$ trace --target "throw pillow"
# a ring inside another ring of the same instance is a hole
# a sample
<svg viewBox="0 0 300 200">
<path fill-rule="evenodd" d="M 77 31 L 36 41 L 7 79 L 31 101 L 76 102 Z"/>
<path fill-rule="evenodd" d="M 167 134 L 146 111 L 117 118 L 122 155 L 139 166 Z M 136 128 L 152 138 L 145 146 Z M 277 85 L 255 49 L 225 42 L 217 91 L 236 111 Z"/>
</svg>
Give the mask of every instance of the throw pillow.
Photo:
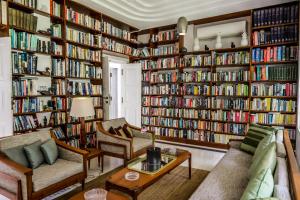
<svg viewBox="0 0 300 200">
<path fill-rule="evenodd" d="M 130 127 L 126 124 L 124 124 L 123 129 L 124 132 L 128 138 L 133 138 L 133 133 Z"/>
<path fill-rule="evenodd" d="M 259 198 L 264 198 L 271 197 L 273 192 L 274 184 L 274 182 L 272 174 L 271 169 L 267 168 L 260 171 L 259 172 L 259 173 L 250 180 L 241 198 L 241 200 L 247 200 Z"/>
<path fill-rule="evenodd" d="M 291 200 L 291 196 L 289 190 L 289 188 L 285 186 L 275 185 L 274 188 L 273 196 L 281 200 Z"/>
<path fill-rule="evenodd" d="M 42 143 L 40 140 L 29 145 L 24 147 L 24 150 L 28 159 L 31 168 L 34 169 L 40 166 L 44 161 L 43 153 L 42 152 L 40 148 Z"/>
<path fill-rule="evenodd" d="M 118 134 L 114 128 L 112 127 L 110 127 L 108 131 L 110 133 L 113 135 L 118 135 Z"/>
<path fill-rule="evenodd" d="M 22 146 L 19 146 L 3 150 L 3 153 L 11 160 L 23 166 L 28 167 L 29 167 L 29 163 L 26 157 L 24 150 L 24 145 L 20 145 Z"/>
<path fill-rule="evenodd" d="M 257 173 L 264 169 L 270 168 L 272 173 L 274 172 L 276 164 L 276 146 L 275 142 L 273 142 L 267 146 L 263 153 L 263 156 L 259 159 L 254 160 L 249 169 L 249 172 L 250 178 L 255 177 Z"/>
<path fill-rule="evenodd" d="M 50 165 L 54 164 L 58 157 L 58 149 L 54 140 L 53 139 L 49 139 L 49 140 L 45 142 L 45 143 L 41 145 L 41 150 L 43 153 L 45 159 L 48 164 Z"/>
<path fill-rule="evenodd" d="M 281 142 L 276 142 L 276 149 L 277 157 L 285 158 L 286 156 L 286 150 L 284 144 Z"/>
<path fill-rule="evenodd" d="M 240 147 L 240 149 L 244 151 L 249 153 L 254 154 L 257 147 L 260 141 L 267 135 L 275 134 L 276 129 L 271 127 L 262 126 L 255 124 L 251 124 L 249 127 L 249 128 L 248 132 L 243 141 Z"/>
<path fill-rule="evenodd" d="M 260 159 L 260 158 L 263 154 L 264 150 L 270 143 L 275 141 L 275 135 L 273 134 L 271 135 L 266 135 L 263 140 L 260 141 L 259 144 L 256 149 L 253 158 L 252 156 L 252 161 L 257 160 L 255 159 Z"/>
<path fill-rule="evenodd" d="M 118 134 L 119 135 L 125 138 L 127 138 L 127 136 L 123 130 L 123 128 L 121 126 L 116 129 L 115 130 Z"/>
<path fill-rule="evenodd" d="M 282 158 L 278 157 L 277 158 L 277 163 L 274 175 L 274 181 L 275 185 L 277 185 L 289 187 L 289 179 L 287 165 L 286 160 Z"/>
</svg>

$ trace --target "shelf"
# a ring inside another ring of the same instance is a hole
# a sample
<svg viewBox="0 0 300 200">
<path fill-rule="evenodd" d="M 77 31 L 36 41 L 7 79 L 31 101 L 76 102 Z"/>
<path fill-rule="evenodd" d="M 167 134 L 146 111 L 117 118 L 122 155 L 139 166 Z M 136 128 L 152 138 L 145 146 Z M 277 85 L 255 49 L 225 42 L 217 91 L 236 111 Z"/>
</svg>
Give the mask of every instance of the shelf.
<svg viewBox="0 0 300 200">
<path fill-rule="evenodd" d="M 220 97 L 233 98 L 249 98 L 249 96 L 245 96 L 233 95 L 210 95 L 213 97 Z"/>
<path fill-rule="evenodd" d="M 291 60 L 289 61 L 281 61 L 267 62 L 252 62 L 252 65 L 269 65 L 284 64 L 294 64 L 292 63 L 296 64 L 299 62 L 296 60 Z"/>
<path fill-rule="evenodd" d="M 235 82 L 236 84 L 243 83 L 249 83 L 249 81 L 212 81 L 212 83 L 219 84 L 223 84 L 230 83 L 234 84 Z"/>
<path fill-rule="evenodd" d="M 182 84 L 210 84 L 210 81 L 203 81 L 201 82 L 179 82 Z"/>
<path fill-rule="evenodd" d="M 70 40 L 66 40 L 66 42 L 76 46 L 78 46 L 89 49 L 101 50 L 101 47 L 89 45 L 88 44 L 80 43 Z"/>
<path fill-rule="evenodd" d="M 176 94 L 142 94 L 142 96 L 153 96 L 157 97 L 164 96 L 171 96 L 180 97 L 184 95 Z"/>
<path fill-rule="evenodd" d="M 68 79 L 77 79 L 86 80 L 90 80 L 90 78 L 78 77 L 65 77 Z"/>
<path fill-rule="evenodd" d="M 251 98 L 268 98 L 283 99 L 297 99 L 297 96 L 251 96 Z"/>
<path fill-rule="evenodd" d="M 40 77 L 51 78 L 51 76 L 38 74 L 14 74 L 16 73 L 12 74 L 12 76 L 21 77 L 27 76 Z"/>
<path fill-rule="evenodd" d="M 179 37 L 178 39 L 169 40 L 161 41 L 153 42 L 151 43 L 158 46 L 161 45 L 174 44 L 178 42 L 179 42 Z"/>
<path fill-rule="evenodd" d="M 10 25 L 10 29 L 11 28 L 18 32 L 26 32 L 32 34 L 36 34 L 36 32 L 29 30 L 19 27 Z"/>
<path fill-rule="evenodd" d="M 48 14 L 47 12 L 35 9 L 34 13 L 35 12 L 37 14 L 42 15 L 46 17 L 50 17 L 51 16 L 49 12 Z"/>
<path fill-rule="evenodd" d="M 30 98 L 45 97 L 50 97 L 54 95 L 27 95 L 25 96 L 13 96 L 12 98 L 18 99 L 19 98 Z"/>
<path fill-rule="evenodd" d="M 66 20 L 67 25 L 68 25 L 79 28 L 83 29 L 91 33 L 100 34 L 101 34 L 101 31 L 99 30 L 94 29 L 80 24 L 73 22 L 69 20 Z"/>
<path fill-rule="evenodd" d="M 251 46 L 254 48 L 258 48 L 269 47 L 275 46 L 290 45 L 297 45 L 298 47 L 298 41 L 287 41 L 287 42 L 271 43 L 267 44 L 255 45 Z"/>
<path fill-rule="evenodd" d="M 276 27 L 285 26 L 294 25 L 298 25 L 298 22 L 295 22 L 291 23 L 286 23 L 278 24 L 266 25 L 262 26 L 252 27 L 252 30 L 256 30 L 269 28 Z"/>
<path fill-rule="evenodd" d="M 176 129 L 185 130 L 200 131 L 211 131 L 206 129 L 202 129 L 196 128 L 197 129 L 193 128 L 185 128 L 173 127 L 158 125 L 148 125 L 146 126 L 157 127 L 163 128 Z"/>
<path fill-rule="evenodd" d="M 172 71 L 177 70 L 181 69 L 179 68 L 158 68 L 156 69 L 142 69 L 142 71 L 171 71 L 174 70 Z"/>
<path fill-rule="evenodd" d="M 251 80 L 252 83 L 297 83 L 297 81 L 295 80 Z"/>
<path fill-rule="evenodd" d="M 11 1 L 8 1 L 8 7 L 20 10 L 24 12 L 31 13 L 32 13 L 36 10 L 34 8 L 27 6 L 23 5 L 23 4 Z"/>
<path fill-rule="evenodd" d="M 217 53 L 231 52 L 244 51 L 250 51 L 250 46 L 244 46 L 246 47 L 241 47 L 229 48 L 213 49 L 210 51 L 215 51 Z"/>
<path fill-rule="evenodd" d="M 223 67 L 246 67 L 250 66 L 250 62 L 249 64 L 226 64 L 218 65 L 214 65 L 212 66 L 218 68 Z"/>
<path fill-rule="evenodd" d="M 175 108 L 182 109 L 188 109 L 203 110 L 210 110 L 210 108 L 199 108 L 189 107 L 185 107 L 179 106 L 181 107 L 174 105 L 176 106 L 143 106 L 142 104 L 142 107 L 146 107 L 161 108 L 170 108 L 177 109 Z"/>
<path fill-rule="evenodd" d="M 219 111 L 217 110 L 226 111 L 236 111 L 249 112 L 248 108 L 247 110 L 241 109 L 232 109 L 218 108 L 213 108 L 210 110 L 215 111 Z"/>
<path fill-rule="evenodd" d="M 128 40 L 120 37 L 115 36 L 105 32 L 102 32 L 102 37 L 105 37 L 110 38 L 114 40 L 118 40 L 117 41 L 132 45 L 137 43 L 130 41 L 132 40 Z"/>
<path fill-rule="evenodd" d="M 296 125 L 290 124 L 272 124 L 260 123 L 256 123 L 258 124 L 268 126 L 282 126 L 288 128 L 296 128 Z"/>
<path fill-rule="evenodd" d="M 101 64 L 101 61 L 94 61 L 86 59 L 81 59 L 67 56 L 68 59 L 79 61 L 93 63 L 97 64 Z"/>
<path fill-rule="evenodd" d="M 138 57 L 127 54 L 120 52 L 118 52 L 116 51 L 103 48 L 102 49 L 102 50 L 105 54 L 105 50 L 106 52 L 110 52 L 118 54 L 125 56 L 128 56 L 129 58 L 134 60 L 135 59 L 140 59 Z"/>
<path fill-rule="evenodd" d="M 229 135 L 238 136 L 242 137 L 245 136 L 245 133 L 241 134 L 227 132 L 213 131 L 211 131 L 212 133 L 222 135 Z"/>
<path fill-rule="evenodd" d="M 39 113 L 47 113 L 52 112 L 52 110 L 48 110 L 46 111 L 42 111 L 30 112 L 16 113 L 12 114 L 15 116 L 28 115 L 33 115 Z"/>
<path fill-rule="evenodd" d="M 142 114 L 143 117 L 156 117 L 165 118 L 178 119 L 191 120 L 206 121 L 210 121 L 210 119 L 195 118 L 180 117 L 165 116 L 161 115 L 144 115 Z"/>
<path fill-rule="evenodd" d="M 185 53 L 185 55 L 199 55 L 203 54 L 210 55 L 211 54 L 211 50 L 206 51 L 204 50 L 202 51 L 194 51 Z"/>
<path fill-rule="evenodd" d="M 250 112 L 255 113 L 272 113 L 276 112 L 274 113 L 288 114 L 296 114 L 296 111 L 292 112 L 286 111 L 272 111 L 258 110 L 250 110 Z"/>
<path fill-rule="evenodd" d="M 190 66 L 180 67 L 179 69 L 185 70 L 186 69 L 207 69 L 212 67 L 212 65 L 205 65 L 203 66 Z"/>
<path fill-rule="evenodd" d="M 248 122 L 244 122 L 232 121 L 228 121 L 218 120 L 214 120 L 212 119 L 209 121 L 213 122 L 226 123 L 230 123 L 243 124 L 248 124 Z"/>
</svg>

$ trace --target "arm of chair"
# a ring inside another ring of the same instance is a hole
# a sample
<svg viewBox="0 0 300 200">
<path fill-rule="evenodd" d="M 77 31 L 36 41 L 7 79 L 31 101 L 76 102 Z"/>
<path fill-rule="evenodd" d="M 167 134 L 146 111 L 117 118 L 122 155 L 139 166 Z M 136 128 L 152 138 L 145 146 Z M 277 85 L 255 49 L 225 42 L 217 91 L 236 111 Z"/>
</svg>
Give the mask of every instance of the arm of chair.
<svg viewBox="0 0 300 200">
<path fill-rule="evenodd" d="M 21 180 L 22 192 L 23 199 L 26 199 L 31 197 L 32 189 L 33 191 L 32 181 L 32 177 L 33 173 L 32 169 L 28 168 L 25 167 L 11 160 L 2 154 L 0 154 L 0 172 L 1 172 L 14 177 L 17 179 Z M 0 181 L 0 187 L 4 188 L 17 193 L 17 190 L 16 185 L 11 183 L 7 181 Z"/>
<path fill-rule="evenodd" d="M 141 132 L 141 128 L 128 124 L 128 125 L 133 131 L 133 135 L 136 137 L 151 139 L 153 142 L 154 144 L 155 137 L 155 133 L 152 131 Z"/>
<path fill-rule="evenodd" d="M 119 136 L 115 136 L 98 130 L 97 133 L 98 148 L 104 151 L 117 154 L 124 154 L 125 151 L 125 158 L 127 159 L 131 158 L 132 150 L 132 140 L 128 138 L 124 138 Z"/>
<path fill-rule="evenodd" d="M 85 163 L 86 160 L 88 155 L 88 151 L 82 150 L 71 146 L 61 141 L 56 141 L 57 147 L 58 145 L 59 153 L 60 158 L 67 160 L 81 163 Z"/>
<path fill-rule="evenodd" d="M 0 194 L 9 199 L 21 200 L 22 198 L 21 180 L 20 179 L 10 175 L 0 172 L 0 180 L 3 180 L 4 183 L 4 181 L 12 187 L 10 188 L 7 186 L 0 185 Z"/>
</svg>

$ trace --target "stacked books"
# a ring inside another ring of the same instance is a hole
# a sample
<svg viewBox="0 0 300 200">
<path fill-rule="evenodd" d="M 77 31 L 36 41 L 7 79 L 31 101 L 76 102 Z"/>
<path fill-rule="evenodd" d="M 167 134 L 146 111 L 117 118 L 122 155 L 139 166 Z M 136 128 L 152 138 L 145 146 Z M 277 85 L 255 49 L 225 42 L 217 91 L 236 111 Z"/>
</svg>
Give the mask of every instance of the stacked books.
<svg viewBox="0 0 300 200">
<path fill-rule="evenodd" d="M 261 113 L 251 114 L 251 115 L 250 119 L 251 123 L 257 123 L 273 125 L 296 125 L 296 114 L 289 114 L 275 113 L 269 112 L 271 113 Z"/>
<path fill-rule="evenodd" d="M 193 55 L 191 56 L 185 56 L 183 60 L 183 61 L 180 62 L 184 64 L 183 68 L 184 67 L 195 67 L 208 66 L 212 64 L 211 62 L 212 58 L 211 60 L 211 55 Z"/>
<path fill-rule="evenodd" d="M 216 95 L 216 96 L 220 95 L 231 96 L 248 96 L 248 91 L 249 93 L 248 86 L 249 85 L 243 84 L 223 84 L 219 85 L 216 85 L 212 86 L 212 95 Z"/>
<path fill-rule="evenodd" d="M 209 96 L 210 94 L 210 86 L 208 85 L 196 85 L 190 84 L 186 84 L 181 87 L 181 88 L 183 95 L 200 95 Z"/>
<path fill-rule="evenodd" d="M 165 94 L 179 95 L 180 93 L 180 88 L 178 84 L 168 84 L 164 85 L 148 86 L 144 86 L 142 89 L 142 94 L 145 95 L 167 95 Z"/>
<path fill-rule="evenodd" d="M 66 88 L 65 81 L 60 79 L 54 79 L 52 83 L 52 91 L 54 95 L 66 95 Z"/>
<path fill-rule="evenodd" d="M 38 98 L 30 98 L 26 99 L 23 99 L 13 100 L 13 112 L 16 113 L 36 112 L 39 112 L 44 110 L 44 108 L 43 108 L 46 104 L 46 102 L 45 101 Z"/>
<path fill-rule="evenodd" d="M 66 36 L 67 40 L 68 40 L 79 43 L 91 46 L 100 47 L 101 43 L 101 35 L 96 35 L 89 33 L 84 32 L 73 29 L 67 27 L 66 30 Z"/>
<path fill-rule="evenodd" d="M 211 116 L 212 120 L 215 120 L 227 122 L 237 122 L 235 123 L 242 122 L 248 122 L 249 117 L 249 113 L 248 112 L 238 111 L 228 111 L 216 110 L 218 111 L 213 111 L 211 112 Z"/>
<path fill-rule="evenodd" d="M 199 70 L 197 71 L 186 71 L 182 72 L 181 77 L 181 81 L 186 82 L 184 83 L 195 82 L 209 82 L 211 79 L 211 72 L 209 71 L 205 71 Z"/>
<path fill-rule="evenodd" d="M 52 125 L 55 126 L 61 125 L 66 123 L 66 113 L 62 112 L 57 112 L 59 113 L 52 113 Z"/>
<path fill-rule="evenodd" d="M 212 73 L 212 81 L 245 81 L 249 81 L 250 77 L 249 76 L 249 71 L 245 70 L 231 71 L 223 71 L 221 70 L 214 73 Z"/>
<path fill-rule="evenodd" d="M 292 100 L 279 99 L 271 98 L 266 98 L 262 99 L 258 98 L 254 98 L 251 102 L 251 110 L 254 111 L 261 111 L 286 112 L 296 112 L 296 101 Z"/>
<path fill-rule="evenodd" d="M 149 53 L 153 56 L 167 55 L 171 54 L 175 54 L 179 53 L 179 50 L 178 43 L 174 45 L 168 45 L 160 46 L 154 49 L 153 48 L 151 49 L 150 50 L 151 53 Z"/>
<path fill-rule="evenodd" d="M 213 58 L 215 65 L 220 65 L 243 64 L 249 64 L 250 60 L 250 53 L 247 51 L 242 51 L 238 52 L 232 52 L 220 53 L 216 54 L 214 51 Z"/>
<path fill-rule="evenodd" d="M 82 48 L 68 43 L 66 44 L 67 54 L 69 58 L 80 59 L 86 60 L 88 61 L 101 62 L 101 51 L 95 51 L 88 49 Z"/>
<path fill-rule="evenodd" d="M 226 123 L 214 122 L 212 122 L 212 127 L 211 131 L 213 131 L 223 133 L 228 133 L 240 135 L 244 135 L 246 133 L 247 129 L 247 125 L 245 124 Z"/>
<path fill-rule="evenodd" d="M 54 110 L 58 110 L 56 111 L 61 110 L 65 110 L 66 108 L 66 99 L 64 98 L 58 97 L 54 97 L 52 100 L 53 111 Z"/>
<path fill-rule="evenodd" d="M 12 95 L 15 96 L 25 96 L 36 95 L 38 94 L 37 89 L 37 80 L 26 79 L 22 79 L 20 80 L 13 80 L 12 85 Z"/>
<path fill-rule="evenodd" d="M 50 11 L 51 15 L 59 17 L 61 17 L 61 5 L 58 3 L 52 0 L 51 0 L 50 9 Z"/>
<path fill-rule="evenodd" d="M 150 82 L 153 83 L 167 83 L 176 82 L 178 79 L 178 73 L 177 71 L 173 71 L 171 72 L 155 72 L 151 73 L 151 77 Z"/>
<path fill-rule="evenodd" d="M 54 129 L 53 127 L 52 132 L 56 137 L 58 139 L 65 139 L 65 136 L 61 128 L 59 127 L 55 128 Z"/>
<path fill-rule="evenodd" d="M 230 99 L 229 98 L 223 99 L 213 97 L 212 100 L 212 108 L 215 109 L 228 109 L 241 110 L 245 110 L 249 109 L 249 103 L 247 99 L 242 99 L 238 98 Z"/>
<path fill-rule="evenodd" d="M 38 39 L 36 35 L 25 32 L 17 32 L 13 29 L 10 29 L 9 32 L 11 39 L 11 47 L 15 49 L 27 50 L 32 51 L 36 51 L 37 49 L 37 41 Z"/>
</svg>

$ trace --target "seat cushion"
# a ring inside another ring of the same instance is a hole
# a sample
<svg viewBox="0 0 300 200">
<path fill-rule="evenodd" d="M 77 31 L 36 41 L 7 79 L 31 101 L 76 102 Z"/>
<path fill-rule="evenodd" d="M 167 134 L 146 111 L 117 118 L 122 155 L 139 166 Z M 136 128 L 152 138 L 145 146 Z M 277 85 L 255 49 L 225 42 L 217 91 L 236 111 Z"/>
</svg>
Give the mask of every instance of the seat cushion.
<svg viewBox="0 0 300 200">
<path fill-rule="evenodd" d="M 33 191 L 36 192 L 51 185 L 63 180 L 73 175 L 83 172 L 83 164 L 65 160 L 61 159 L 57 159 L 55 163 L 53 165 L 43 164 L 41 165 L 37 168 L 33 170 L 33 175 L 32 179 L 33 183 Z"/>
<path fill-rule="evenodd" d="M 247 177 L 247 172 L 251 162 L 252 156 L 238 149 L 230 148 L 226 154 L 216 166 L 208 175 L 205 179 L 196 190 L 190 198 L 190 200 L 236 200 L 240 199 L 249 181 Z"/>
<path fill-rule="evenodd" d="M 150 139 L 135 137 L 133 137 L 133 142 L 132 144 L 133 148 L 133 152 L 136 152 L 148 146 L 152 145 L 152 140 Z"/>
</svg>

